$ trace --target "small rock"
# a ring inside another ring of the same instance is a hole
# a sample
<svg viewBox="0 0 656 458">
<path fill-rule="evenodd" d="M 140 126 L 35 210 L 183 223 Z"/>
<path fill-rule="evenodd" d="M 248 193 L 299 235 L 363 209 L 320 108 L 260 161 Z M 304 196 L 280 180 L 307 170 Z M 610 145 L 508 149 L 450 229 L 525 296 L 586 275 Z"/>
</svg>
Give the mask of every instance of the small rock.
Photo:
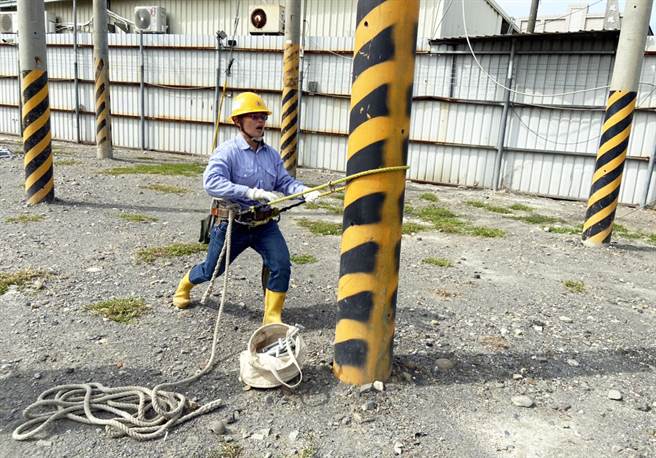
<svg viewBox="0 0 656 458">
<path fill-rule="evenodd" d="M 351 422 L 351 418 L 347 416 L 341 419 L 341 424 L 344 425 L 349 425 Z"/>
<path fill-rule="evenodd" d="M 413 382 L 413 380 L 412 375 L 408 372 L 403 372 L 402 375 L 403 380 L 407 382 Z"/>
<path fill-rule="evenodd" d="M 290 441 L 296 441 L 300 433 L 298 430 L 293 430 L 295 431 L 290 432 L 288 436 Z"/>
<path fill-rule="evenodd" d="M 44 284 L 43 280 L 39 279 L 38 279 L 33 282 L 33 287 L 38 290 L 39 290 L 44 288 Z"/>
<path fill-rule="evenodd" d="M 270 394 L 266 396 L 264 400 L 267 405 L 268 406 L 269 406 L 273 405 L 275 400 L 274 399 L 273 395 Z"/>
<path fill-rule="evenodd" d="M 272 452 L 268 452 L 265 454 L 265 458 L 271 458 L 273 457 L 273 453 Z"/>
<path fill-rule="evenodd" d="M 393 448 L 395 455 L 400 455 L 402 454 L 402 450 L 403 444 L 398 441 L 397 440 L 394 444 Z"/>
<path fill-rule="evenodd" d="M 263 440 L 266 436 L 260 433 L 255 433 L 249 436 L 255 440 Z"/>
<path fill-rule="evenodd" d="M 379 392 L 383 392 L 385 388 L 384 383 L 381 381 L 375 381 L 373 384 L 374 389 Z"/>
<path fill-rule="evenodd" d="M 614 390 L 609 390 L 608 395 L 608 399 L 612 400 L 616 400 L 619 401 L 623 399 L 623 395 L 622 394 L 619 390 L 616 390 L 612 389 Z"/>
<path fill-rule="evenodd" d="M 38 372 L 34 374 L 33 378 L 36 379 L 40 379 L 42 378 L 42 374 Z"/>
<path fill-rule="evenodd" d="M 221 435 L 225 434 L 226 430 L 226 423 L 222 420 L 217 420 L 219 421 L 214 421 L 210 423 L 209 428 L 214 434 Z"/>
<path fill-rule="evenodd" d="M 563 402 L 555 404 L 552 407 L 553 410 L 560 411 L 564 411 L 562 412 L 569 410 L 571 407 L 571 405 L 567 403 Z"/>
<path fill-rule="evenodd" d="M 452 361 L 448 359 L 444 358 L 440 358 L 436 360 L 436 366 L 439 370 L 446 371 L 451 369 L 455 367 L 455 363 Z"/>
<path fill-rule="evenodd" d="M 372 400 L 369 400 L 362 405 L 361 408 L 364 411 L 370 411 L 375 410 L 378 406 L 376 402 Z"/>
<path fill-rule="evenodd" d="M 99 272 L 102 271 L 102 267 L 94 266 L 93 266 L 86 269 L 86 272 L 93 273 Z"/>
<path fill-rule="evenodd" d="M 529 397 L 524 395 L 519 395 L 517 396 L 513 396 L 511 399 L 512 404 L 519 407 L 529 408 L 533 406 L 534 405 L 534 401 Z"/>
<path fill-rule="evenodd" d="M 225 420 L 226 424 L 231 424 L 236 422 L 237 421 L 237 417 L 235 414 L 235 412 L 229 414 Z"/>
<path fill-rule="evenodd" d="M 569 317 L 565 316 L 561 316 L 560 315 L 559 320 L 565 323 L 572 323 L 573 321 L 573 319 Z"/>
<path fill-rule="evenodd" d="M 373 390 L 373 384 L 371 383 L 367 383 L 362 385 L 361 385 L 359 389 L 359 393 L 362 394 Z"/>
<path fill-rule="evenodd" d="M 639 404 L 635 407 L 637 411 L 648 412 L 651 410 L 651 406 L 646 402 L 644 403 Z"/>
<path fill-rule="evenodd" d="M 42 440 L 38 440 L 36 444 L 39 447 L 50 447 L 53 445 L 52 441 L 45 440 L 41 439 Z"/>
<path fill-rule="evenodd" d="M 580 364 L 577 360 L 573 359 L 568 359 L 567 362 L 567 364 L 574 367 L 578 367 Z"/>
<path fill-rule="evenodd" d="M 524 377 L 520 374 L 516 373 L 515 374 L 514 373 L 512 377 L 513 379 L 514 380 L 519 380 L 523 378 Z"/>
<path fill-rule="evenodd" d="M 431 320 L 430 324 L 433 326 L 438 326 L 439 324 L 438 320 L 433 320 L 435 319 Z"/>
</svg>

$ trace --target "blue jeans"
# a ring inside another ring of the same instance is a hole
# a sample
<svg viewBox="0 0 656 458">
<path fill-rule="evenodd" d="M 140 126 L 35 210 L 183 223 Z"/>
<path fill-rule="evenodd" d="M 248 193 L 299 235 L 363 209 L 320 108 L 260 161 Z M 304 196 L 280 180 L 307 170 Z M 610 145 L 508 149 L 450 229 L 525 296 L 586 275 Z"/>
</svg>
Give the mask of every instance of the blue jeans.
<svg viewBox="0 0 656 458">
<path fill-rule="evenodd" d="M 284 238 L 275 221 L 271 221 L 263 225 L 255 227 L 251 227 L 236 223 L 232 225 L 232 238 L 230 258 L 230 264 L 247 248 L 251 247 L 262 256 L 264 264 L 270 271 L 267 287 L 270 291 L 281 292 L 287 292 L 289 284 L 291 270 L 290 255 Z M 205 261 L 193 267 L 188 277 L 193 285 L 208 281 L 211 279 L 224 243 L 227 230 L 227 222 L 224 221 L 212 228 L 207 255 Z M 218 275 L 223 274 L 225 267 L 225 258 L 221 264 Z"/>
</svg>

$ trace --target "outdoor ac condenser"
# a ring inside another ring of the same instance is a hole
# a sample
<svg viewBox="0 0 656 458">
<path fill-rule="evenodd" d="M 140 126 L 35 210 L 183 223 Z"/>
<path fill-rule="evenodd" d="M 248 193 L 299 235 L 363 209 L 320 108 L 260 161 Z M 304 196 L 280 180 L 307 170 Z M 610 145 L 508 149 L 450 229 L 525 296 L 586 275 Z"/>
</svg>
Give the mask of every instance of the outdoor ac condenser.
<svg viewBox="0 0 656 458">
<path fill-rule="evenodd" d="M 282 35 L 285 31 L 285 9 L 283 5 L 269 4 L 253 5 L 249 6 L 249 33 L 253 35 Z"/>
<path fill-rule="evenodd" d="M 144 32 L 155 33 L 166 33 L 168 28 L 166 10 L 164 7 L 156 6 L 140 6 L 134 8 L 134 22 L 137 29 Z"/>
<path fill-rule="evenodd" d="M 0 33 L 18 33 L 18 17 L 16 12 L 0 12 Z M 56 33 L 56 24 L 54 16 L 51 16 L 48 12 L 44 12 L 44 17 L 45 33 Z"/>
</svg>

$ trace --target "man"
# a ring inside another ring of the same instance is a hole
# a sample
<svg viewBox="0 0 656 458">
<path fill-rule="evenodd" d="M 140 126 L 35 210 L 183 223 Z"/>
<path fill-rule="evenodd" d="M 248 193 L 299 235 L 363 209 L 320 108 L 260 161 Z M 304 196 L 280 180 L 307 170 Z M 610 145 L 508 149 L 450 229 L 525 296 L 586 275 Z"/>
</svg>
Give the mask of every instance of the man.
<svg viewBox="0 0 656 458">
<path fill-rule="evenodd" d="M 263 141 L 264 130 L 267 118 L 271 113 L 260 96 L 251 92 L 244 92 L 235 97 L 230 117 L 239 130 L 236 137 L 221 144 L 211 157 L 203 176 L 205 189 L 210 196 L 224 199 L 238 205 L 243 209 L 253 206 L 260 202 L 269 202 L 279 197 L 273 191 L 288 195 L 298 193 L 309 189 L 288 174 L 277 151 Z M 247 248 L 251 247 L 262 256 L 264 264 L 270 272 L 265 291 L 263 324 L 279 323 L 289 283 L 291 268 L 289 250 L 275 220 L 265 220 L 256 225 L 236 221 L 233 225 L 230 263 Z M 206 260 L 195 266 L 182 278 L 174 295 L 173 302 L 176 307 L 183 309 L 190 305 L 190 291 L 196 285 L 210 280 L 215 269 L 226 235 L 228 221 L 224 219 L 212 228 Z M 320 193 L 314 190 L 305 196 L 306 201 L 316 200 Z M 225 266 L 225 259 L 220 266 L 219 275 L 223 273 Z"/>
</svg>

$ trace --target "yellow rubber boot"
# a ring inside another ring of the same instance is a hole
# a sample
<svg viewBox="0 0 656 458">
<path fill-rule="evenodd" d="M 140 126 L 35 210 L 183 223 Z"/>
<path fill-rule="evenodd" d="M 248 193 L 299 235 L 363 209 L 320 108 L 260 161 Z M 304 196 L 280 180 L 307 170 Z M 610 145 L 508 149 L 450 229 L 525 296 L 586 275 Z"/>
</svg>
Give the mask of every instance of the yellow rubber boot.
<svg viewBox="0 0 656 458">
<path fill-rule="evenodd" d="M 263 324 L 278 323 L 282 323 L 281 316 L 284 303 L 286 296 L 286 292 L 277 292 L 266 289 L 264 303 L 265 301 L 264 308 Z"/>
<path fill-rule="evenodd" d="M 173 302 L 174 306 L 180 309 L 185 309 L 191 304 L 190 293 L 191 290 L 195 285 L 190 282 L 189 277 L 189 272 L 187 272 L 181 280 L 176 290 L 173 298 Z"/>
</svg>

